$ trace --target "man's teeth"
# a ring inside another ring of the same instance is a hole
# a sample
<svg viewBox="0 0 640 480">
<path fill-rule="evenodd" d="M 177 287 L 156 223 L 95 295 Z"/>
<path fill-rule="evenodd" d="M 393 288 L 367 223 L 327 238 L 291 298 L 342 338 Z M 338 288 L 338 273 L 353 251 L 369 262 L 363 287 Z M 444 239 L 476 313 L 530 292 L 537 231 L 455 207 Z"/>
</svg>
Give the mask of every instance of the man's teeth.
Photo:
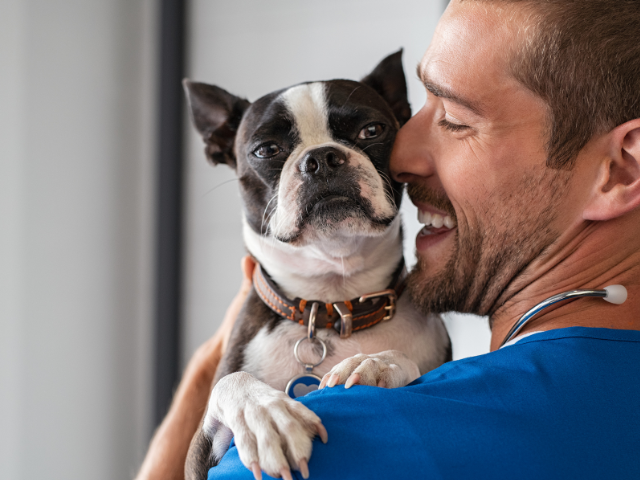
<svg viewBox="0 0 640 480">
<path fill-rule="evenodd" d="M 443 217 L 442 215 L 438 214 L 433 214 L 426 211 L 422 211 L 418 210 L 418 222 L 426 226 L 432 226 L 435 228 L 440 228 L 444 226 L 449 229 L 453 229 L 456 225 L 456 221 L 452 217 L 448 215 Z"/>
<path fill-rule="evenodd" d="M 457 224 L 455 220 L 450 216 L 446 216 L 445 218 L 444 216 L 444 224 L 447 228 L 451 229 L 457 226 Z"/>
</svg>

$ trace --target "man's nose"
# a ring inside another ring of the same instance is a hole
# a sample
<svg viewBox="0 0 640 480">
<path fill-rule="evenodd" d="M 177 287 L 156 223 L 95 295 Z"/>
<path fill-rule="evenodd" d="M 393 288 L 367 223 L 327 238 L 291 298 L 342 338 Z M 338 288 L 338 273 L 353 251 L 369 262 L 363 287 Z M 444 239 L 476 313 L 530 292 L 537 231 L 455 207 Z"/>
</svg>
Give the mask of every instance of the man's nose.
<svg viewBox="0 0 640 480">
<path fill-rule="evenodd" d="M 427 177 L 433 174 L 433 163 L 431 155 L 432 149 L 433 123 L 432 114 L 426 105 L 402 127 L 396 137 L 391 157 L 390 167 L 392 176 L 396 181 L 404 183 L 409 182 L 418 177 Z"/>
</svg>

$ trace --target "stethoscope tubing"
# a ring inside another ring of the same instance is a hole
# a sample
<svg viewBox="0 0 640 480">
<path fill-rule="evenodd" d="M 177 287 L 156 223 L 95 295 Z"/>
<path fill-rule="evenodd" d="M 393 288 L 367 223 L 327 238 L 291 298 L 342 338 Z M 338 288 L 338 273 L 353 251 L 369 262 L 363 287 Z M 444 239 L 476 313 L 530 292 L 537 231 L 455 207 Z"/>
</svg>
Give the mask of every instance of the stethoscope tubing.
<svg viewBox="0 0 640 480">
<path fill-rule="evenodd" d="M 603 298 L 607 297 L 608 293 L 606 290 L 574 290 L 560 293 L 549 298 L 539 303 L 525 313 L 511 329 L 499 347 L 503 346 L 518 334 L 527 322 L 528 322 L 540 312 L 546 308 L 559 302 L 584 297 L 596 297 Z"/>
</svg>

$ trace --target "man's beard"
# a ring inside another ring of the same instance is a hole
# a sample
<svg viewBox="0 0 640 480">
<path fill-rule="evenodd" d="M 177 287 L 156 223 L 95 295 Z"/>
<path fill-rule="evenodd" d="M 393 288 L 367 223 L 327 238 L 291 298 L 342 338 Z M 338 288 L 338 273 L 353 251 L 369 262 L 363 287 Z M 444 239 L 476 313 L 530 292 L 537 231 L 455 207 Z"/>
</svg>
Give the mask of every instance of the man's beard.
<svg viewBox="0 0 640 480">
<path fill-rule="evenodd" d="M 432 312 L 441 313 L 451 311 L 481 315 L 490 315 L 506 301 L 500 297 L 505 290 L 533 260 L 544 254 L 545 250 L 558 238 L 558 233 L 549 228 L 556 215 L 555 207 L 561 199 L 571 172 L 546 169 L 542 174 L 533 172 L 524 175 L 521 187 L 516 195 L 496 200 L 492 224 L 485 220 L 473 226 L 459 223 L 453 239 L 453 250 L 445 266 L 435 273 L 429 270 L 433 268 L 417 253 L 418 262 L 409 275 L 407 290 L 415 306 L 424 313 Z M 446 196 L 420 184 L 409 184 L 407 191 L 412 200 L 428 204 L 448 213 L 456 218 L 453 206 Z"/>
</svg>

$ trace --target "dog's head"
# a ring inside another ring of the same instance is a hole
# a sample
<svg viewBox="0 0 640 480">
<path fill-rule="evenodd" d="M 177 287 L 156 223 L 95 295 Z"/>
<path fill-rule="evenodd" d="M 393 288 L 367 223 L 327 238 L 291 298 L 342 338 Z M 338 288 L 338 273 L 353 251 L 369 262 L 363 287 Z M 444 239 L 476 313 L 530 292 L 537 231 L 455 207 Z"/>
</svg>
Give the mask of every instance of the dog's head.
<svg viewBox="0 0 640 480">
<path fill-rule="evenodd" d="M 191 115 L 197 129 L 204 139 L 206 156 L 214 164 L 225 163 L 236 170 L 240 183 L 247 223 L 257 233 L 293 245 L 305 245 L 331 238 L 356 235 L 375 236 L 383 233 L 397 215 L 402 193 L 402 186 L 390 177 L 389 160 L 397 130 L 411 117 L 400 51 L 385 58 L 363 81 L 337 80 L 305 83 L 271 93 L 251 103 L 215 86 L 185 80 Z"/>
</svg>

